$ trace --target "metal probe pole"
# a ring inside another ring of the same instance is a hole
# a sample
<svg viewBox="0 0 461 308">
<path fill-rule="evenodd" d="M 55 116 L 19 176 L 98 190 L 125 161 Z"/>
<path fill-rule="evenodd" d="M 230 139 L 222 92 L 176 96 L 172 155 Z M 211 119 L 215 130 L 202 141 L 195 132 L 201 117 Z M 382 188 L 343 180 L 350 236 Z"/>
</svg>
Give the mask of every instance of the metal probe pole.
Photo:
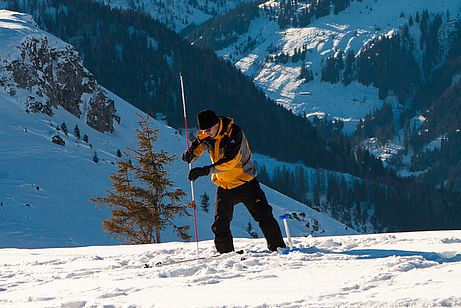
<svg viewBox="0 0 461 308">
<path fill-rule="evenodd" d="M 196 208 L 195 197 L 193 181 L 190 181 L 191 191 L 192 202 L 193 206 L 194 218 L 194 225 L 197 249 L 197 257 L 201 257 L 199 255 L 199 241 L 197 223 L 197 213 Z M 188 124 L 187 120 L 186 105 L 185 96 L 182 73 L 179 74 L 180 79 L 182 98 L 185 127 L 186 137 L 186 151 L 189 147 Z M 188 164 L 189 168 L 189 171 L 193 168 L 191 163 Z"/>
</svg>

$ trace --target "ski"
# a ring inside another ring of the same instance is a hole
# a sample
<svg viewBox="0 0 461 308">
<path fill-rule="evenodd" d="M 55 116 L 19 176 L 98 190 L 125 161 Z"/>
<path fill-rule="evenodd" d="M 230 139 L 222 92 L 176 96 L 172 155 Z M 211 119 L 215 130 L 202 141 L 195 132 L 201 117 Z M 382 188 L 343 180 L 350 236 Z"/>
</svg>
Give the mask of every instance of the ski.
<svg viewBox="0 0 461 308">
<path fill-rule="evenodd" d="M 144 264 L 144 268 L 160 267 L 165 266 L 179 264 L 196 261 L 205 260 L 203 261 L 210 260 L 224 258 L 240 255 L 240 262 L 246 259 L 246 257 L 241 255 L 245 254 L 244 253 L 243 249 L 229 253 L 221 254 L 216 254 L 211 256 L 203 257 L 196 257 L 182 260 L 178 260 L 162 261 L 155 263 L 154 266 L 148 264 Z"/>
</svg>

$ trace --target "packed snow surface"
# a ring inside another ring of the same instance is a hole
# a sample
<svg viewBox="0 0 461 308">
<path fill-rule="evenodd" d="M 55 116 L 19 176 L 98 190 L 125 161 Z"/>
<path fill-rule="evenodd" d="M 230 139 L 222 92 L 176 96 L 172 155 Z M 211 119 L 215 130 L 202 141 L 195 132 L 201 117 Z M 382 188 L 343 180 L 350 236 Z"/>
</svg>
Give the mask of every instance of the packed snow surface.
<svg viewBox="0 0 461 308">
<path fill-rule="evenodd" d="M 196 243 L 170 243 L 135 246 L 118 246 L 48 249 L 0 249 L 0 307 L 226 307 L 278 307 L 461 307 L 461 231 L 426 232 L 326 237 L 303 237 L 293 238 L 296 250 L 286 255 L 266 251 L 264 239 L 235 239 L 235 247 L 246 252 L 242 255 L 225 255 L 215 259 L 187 262 L 156 267 L 154 263 L 188 259 L 196 256 Z M 200 256 L 205 257 L 216 254 L 212 241 L 199 242 Z M 145 269 L 145 263 L 154 266 Z"/>
</svg>

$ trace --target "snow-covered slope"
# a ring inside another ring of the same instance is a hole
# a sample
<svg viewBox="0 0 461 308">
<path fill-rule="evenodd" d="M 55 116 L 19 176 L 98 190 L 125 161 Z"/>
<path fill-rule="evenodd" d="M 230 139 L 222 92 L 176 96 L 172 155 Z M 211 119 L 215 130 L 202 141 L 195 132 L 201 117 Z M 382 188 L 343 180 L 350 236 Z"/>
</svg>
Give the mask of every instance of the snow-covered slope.
<svg viewBox="0 0 461 308">
<path fill-rule="evenodd" d="M 50 86 L 54 79 L 49 76 L 60 76 L 59 58 L 54 59 L 51 64 L 45 63 L 49 70 L 35 72 L 37 79 L 23 79 L 34 83 L 22 87 L 13 76 L 16 71 L 7 69 L 11 63 L 28 64 L 29 69 L 37 59 L 33 57 L 23 57 L 28 49 L 20 49 L 21 44 L 35 39 L 39 41 L 46 39 L 51 54 L 76 57 L 77 53 L 67 44 L 35 27 L 27 15 L 2 10 L 0 16 L 0 120 L 0 247 L 52 247 L 111 244 L 116 242 L 101 230 L 101 221 L 108 216 L 107 210 L 95 207 L 88 199 L 105 195 L 110 186 L 109 175 L 114 172 L 117 150 L 123 151 L 135 145 L 134 131 L 137 127 L 139 110 L 98 85 L 90 73 L 82 67 L 80 58 L 72 62 L 76 71 L 86 73 L 70 80 L 81 80 L 82 84 L 91 84 L 90 90 L 86 88 L 73 106 L 50 104 L 49 112 L 27 112 L 32 98 L 45 106 L 51 94 L 64 90 L 80 88 L 78 84 L 61 84 L 58 79 L 54 88 Z M 268 188 L 264 188 L 277 216 L 286 212 L 306 213 L 304 221 L 292 221 L 292 233 L 297 236 L 313 233 L 317 235 L 354 234 L 354 230 L 349 230 L 342 224 Z M 88 116 L 94 105 L 91 97 L 105 97 L 104 101 L 112 103 L 117 115 L 112 122 L 114 133 L 102 132 L 89 126 Z M 179 156 L 185 146 L 185 140 L 176 130 L 154 120 L 152 126 L 160 130 L 158 148 Z M 251 220 L 257 234 L 262 235 L 242 206 L 238 206 L 234 215 L 233 232 L 236 237 L 250 237 L 246 230 Z M 184 163 L 177 161 L 169 168 L 171 178 L 177 187 L 189 192 L 189 183 L 186 178 L 188 169 Z M 198 210 L 199 235 L 201 239 L 212 239 L 210 227 L 214 214 Z M 204 191 L 210 196 L 210 203 L 213 204 L 215 188 L 207 178 L 196 181 L 196 197 L 199 202 Z M 88 135 L 88 142 L 78 139 L 73 129 L 78 126 L 81 136 Z M 171 231 L 161 235 L 163 240 L 170 241 L 176 239 Z M 64 147 L 52 142 L 53 136 L 59 136 L 65 143 Z M 192 225 L 192 217 L 183 219 L 182 223 Z M 67 136 L 60 128 L 63 122 L 68 128 Z M 203 157 L 198 164 L 206 164 L 209 158 Z M 318 221 L 319 231 L 312 230 Z M 100 161 L 94 163 L 95 154 Z M 76 95 L 72 92 L 65 95 Z M 67 72 L 70 76 L 75 72 Z"/>
<path fill-rule="evenodd" d="M 442 34 L 447 36 L 453 21 L 459 19 L 461 6 L 460 1 L 444 0 L 431 1 L 409 0 L 364 0 L 362 1 L 351 1 L 351 5 L 337 15 L 331 14 L 313 21 L 308 27 L 289 27 L 282 30 L 276 21 L 270 19 L 263 13 L 251 22 L 248 32 L 241 36 L 237 42 L 216 52 L 221 56 L 232 61 L 235 66 L 254 79 L 255 83 L 263 89 L 266 94 L 282 105 L 296 113 L 306 112 L 307 115 L 329 115 L 344 120 L 348 131 L 354 129 L 357 122 L 367 114 L 382 105 L 383 101 L 378 98 L 378 89 L 354 82 L 347 87 L 339 83 L 320 82 L 322 62 L 328 57 L 340 51 L 353 50 L 356 56 L 364 45 L 375 37 L 398 30 L 407 23 L 410 15 L 415 17 L 416 12 L 422 13 L 425 8 L 432 14 L 449 12 L 450 22 L 444 24 Z M 297 48 L 300 51 L 307 50 L 305 59 L 283 63 L 279 61 L 266 61 L 267 57 L 285 55 L 292 56 Z M 305 83 L 300 76 L 302 63 L 314 73 L 314 81 Z M 254 41 L 255 47 L 241 55 L 242 47 L 249 41 Z M 269 6 L 278 7 L 281 1 L 270 0 L 259 7 Z M 304 4 L 299 4 L 299 11 L 304 10 Z"/>
<path fill-rule="evenodd" d="M 195 243 L 168 243 L 153 245 L 21 250 L 15 249 L 0 249 L 0 256 L 0 306 L 5 307 L 210 307 L 430 307 L 461 307 L 461 231 L 430 232 L 328 237 L 301 237 L 293 239 L 298 250 L 286 255 L 264 252 L 264 240 L 238 239 L 235 246 L 245 250 L 245 261 L 234 255 L 206 261 L 196 261 L 150 268 L 144 268 L 144 264 L 154 264 L 161 261 L 182 260 L 195 257 Z M 200 242 L 200 255 L 204 257 L 212 255 L 214 250 L 212 241 Z"/>
<path fill-rule="evenodd" d="M 193 1 L 175 0 L 159 0 L 155 1 L 145 0 L 97 0 L 100 2 L 115 8 L 142 10 L 154 18 L 158 20 L 173 30 L 179 32 L 188 26 L 193 24 L 197 25 L 202 23 L 216 15 L 220 15 L 230 10 L 240 3 L 249 1 L 247 0 L 197 0 Z"/>
</svg>

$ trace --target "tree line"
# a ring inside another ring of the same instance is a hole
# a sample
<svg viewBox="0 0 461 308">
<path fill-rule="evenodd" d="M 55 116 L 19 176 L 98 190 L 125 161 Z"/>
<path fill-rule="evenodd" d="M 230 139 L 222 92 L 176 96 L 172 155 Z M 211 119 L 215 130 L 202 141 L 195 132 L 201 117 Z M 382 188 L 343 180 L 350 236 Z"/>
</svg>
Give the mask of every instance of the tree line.
<svg viewBox="0 0 461 308">
<path fill-rule="evenodd" d="M 180 88 L 178 74 L 182 72 L 185 79 L 185 90 L 190 118 L 199 111 L 206 108 L 213 108 L 217 113 L 232 117 L 243 128 L 255 151 L 289 162 L 302 161 L 310 166 L 337 170 L 356 174 L 363 162 L 359 162 L 345 139 L 339 136 L 326 140 L 321 136 L 313 125 L 302 116 L 297 116 L 267 98 L 261 89 L 257 89 L 251 79 L 234 68 L 230 62 L 220 59 L 208 47 L 192 46 L 175 33 L 143 13 L 138 11 L 113 9 L 89 0 L 66 0 L 58 2 L 47 0 L 39 3 L 27 2 L 13 3 L 14 9 L 21 9 L 33 15 L 42 27 L 75 46 L 83 58 L 85 64 L 102 85 L 151 115 L 164 114 L 169 125 L 181 128 L 183 120 Z M 378 173 L 384 172 L 382 167 L 375 161 L 370 168 Z"/>
<path fill-rule="evenodd" d="M 461 194 L 449 189 L 433 189 L 430 184 L 422 180 L 406 179 L 399 179 L 385 184 L 320 169 L 308 171 L 303 167 L 275 167 L 274 171 L 269 174 L 265 165 L 258 164 L 259 177 L 263 183 L 321 212 L 327 213 L 337 220 L 354 229 L 363 232 L 385 232 L 419 230 L 456 229 L 460 228 L 461 210 Z"/>
</svg>

